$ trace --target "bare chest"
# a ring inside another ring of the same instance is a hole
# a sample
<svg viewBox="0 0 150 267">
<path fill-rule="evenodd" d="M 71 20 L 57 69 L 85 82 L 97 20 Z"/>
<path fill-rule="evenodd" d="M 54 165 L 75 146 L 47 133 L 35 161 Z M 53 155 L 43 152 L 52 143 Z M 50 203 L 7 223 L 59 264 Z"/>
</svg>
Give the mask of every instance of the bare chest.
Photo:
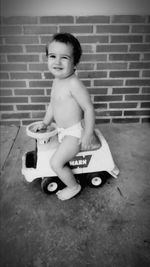
<svg viewBox="0 0 150 267">
<path fill-rule="evenodd" d="M 61 104 L 70 100 L 71 100 L 71 94 L 68 88 L 64 87 L 60 87 L 62 88 L 54 88 L 52 91 L 51 99 L 53 104 Z"/>
</svg>

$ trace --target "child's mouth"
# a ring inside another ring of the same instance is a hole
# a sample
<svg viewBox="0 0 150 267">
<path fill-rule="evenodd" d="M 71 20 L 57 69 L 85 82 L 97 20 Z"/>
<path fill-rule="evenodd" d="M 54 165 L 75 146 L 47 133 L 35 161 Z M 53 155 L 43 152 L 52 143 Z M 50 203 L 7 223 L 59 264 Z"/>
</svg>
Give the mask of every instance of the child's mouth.
<svg viewBox="0 0 150 267">
<path fill-rule="evenodd" d="M 57 70 L 59 70 L 57 71 L 64 69 L 61 67 L 55 67 L 52 69 Z"/>
</svg>

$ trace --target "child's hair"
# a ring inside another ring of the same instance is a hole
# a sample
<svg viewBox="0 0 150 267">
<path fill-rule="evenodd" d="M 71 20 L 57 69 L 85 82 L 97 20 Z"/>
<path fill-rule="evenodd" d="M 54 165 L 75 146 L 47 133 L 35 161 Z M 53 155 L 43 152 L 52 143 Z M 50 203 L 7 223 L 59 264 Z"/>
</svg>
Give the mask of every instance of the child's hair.
<svg viewBox="0 0 150 267">
<path fill-rule="evenodd" d="M 54 41 L 63 43 L 68 44 L 70 44 L 72 46 L 73 50 L 74 66 L 75 66 L 79 63 L 82 53 L 82 49 L 80 44 L 77 38 L 75 38 L 72 34 L 68 33 L 58 33 L 54 35 L 53 36 L 51 42 Z M 48 46 L 46 46 L 46 56 L 48 56 Z"/>
</svg>

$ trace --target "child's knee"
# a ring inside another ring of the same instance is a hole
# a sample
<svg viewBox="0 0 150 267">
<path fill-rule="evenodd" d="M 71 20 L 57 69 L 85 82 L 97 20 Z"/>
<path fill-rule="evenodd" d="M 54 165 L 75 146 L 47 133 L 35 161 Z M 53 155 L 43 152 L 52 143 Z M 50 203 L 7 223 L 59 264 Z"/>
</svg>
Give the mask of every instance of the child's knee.
<svg viewBox="0 0 150 267">
<path fill-rule="evenodd" d="M 50 162 L 50 165 L 53 171 L 56 172 L 57 172 L 57 169 L 58 171 L 61 167 L 61 166 L 58 161 L 57 159 L 53 158 L 52 158 Z"/>
</svg>

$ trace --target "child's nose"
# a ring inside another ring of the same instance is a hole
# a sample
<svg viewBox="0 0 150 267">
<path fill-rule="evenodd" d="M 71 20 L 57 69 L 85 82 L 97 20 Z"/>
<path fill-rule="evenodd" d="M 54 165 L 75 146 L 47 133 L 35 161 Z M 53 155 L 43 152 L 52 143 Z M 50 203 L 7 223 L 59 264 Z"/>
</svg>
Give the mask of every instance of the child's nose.
<svg viewBox="0 0 150 267">
<path fill-rule="evenodd" d="M 56 57 L 56 61 L 54 61 L 58 64 L 60 64 L 60 57 Z"/>
</svg>

